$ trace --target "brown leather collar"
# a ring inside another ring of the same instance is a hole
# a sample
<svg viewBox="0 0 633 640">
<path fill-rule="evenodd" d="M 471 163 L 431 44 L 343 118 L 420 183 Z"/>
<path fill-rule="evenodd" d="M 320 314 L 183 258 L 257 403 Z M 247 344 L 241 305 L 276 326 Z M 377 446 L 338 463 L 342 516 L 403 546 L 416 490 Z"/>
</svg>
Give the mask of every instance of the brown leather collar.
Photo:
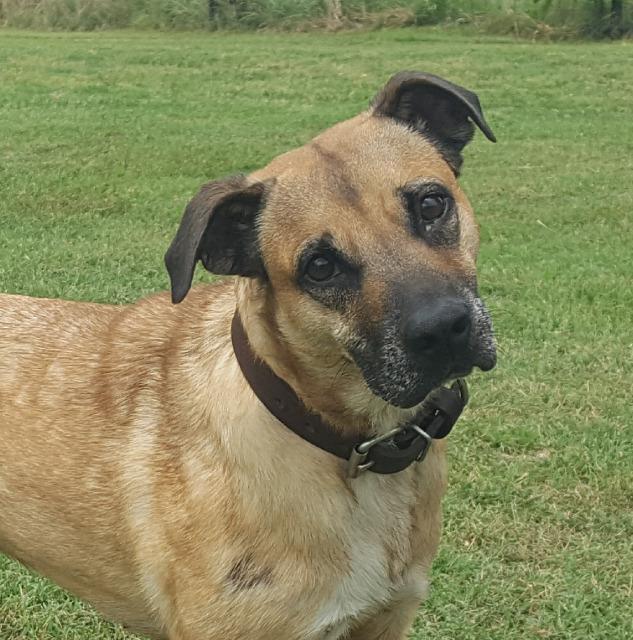
<svg viewBox="0 0 633 640">
<path fill-rule="evenodd" d="M 444 438 L 458 419 L 468 400 L 466 382 L 458 379 L 450 388 L 439 387 L 428 396 L 419 412 L 409 422 L 383 435 L 377 436 L 368 435 L 365 439 L 346 437 L 318 415 L 308 410 L 290 386 L 280 378 L 253 352 L 245 332 L 239 313 L 236 311 L 232 321 L 231 332 L 233 348 L 244 377 L 258 398 L 271 413 L 290 430 L 313 445 L 348 462 L 348 476 L 353 477 L 366 470 L 381 474 L 391 474 L 404 470 L 414 462 L 423 460 L 433 439 Z"/>
</svg>

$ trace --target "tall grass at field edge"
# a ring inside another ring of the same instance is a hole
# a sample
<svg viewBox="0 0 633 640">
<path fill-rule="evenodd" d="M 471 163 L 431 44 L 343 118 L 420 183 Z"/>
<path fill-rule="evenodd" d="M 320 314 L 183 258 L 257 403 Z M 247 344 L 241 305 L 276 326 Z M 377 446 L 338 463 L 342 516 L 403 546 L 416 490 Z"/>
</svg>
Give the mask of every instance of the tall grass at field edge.
<svg viewBox="0 0 633 640">
<path fill-rule="evenodd" d="M 0 0 L 0 25 L 17 28 L 31 28 L 49 30 L 92 30 L 126 28 L 201 30 L 233 29 L 246 30 L 335 30 L 349 28 L 372 28 L 445 24 L 465 25 L 478 32 L 513 35 L 537 39 L 621 37 L 633 35 L 633 0 L 307 0 Z"/>
</svg>

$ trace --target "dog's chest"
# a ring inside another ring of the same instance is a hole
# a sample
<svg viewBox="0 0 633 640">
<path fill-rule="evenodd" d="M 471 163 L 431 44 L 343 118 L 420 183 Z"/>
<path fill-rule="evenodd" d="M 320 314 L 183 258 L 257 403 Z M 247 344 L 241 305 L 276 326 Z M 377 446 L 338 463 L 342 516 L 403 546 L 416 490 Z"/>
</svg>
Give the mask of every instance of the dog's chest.
<svg viewBox="0 0 633 640">
<path fill-rule="evenodd" d="M 416 497 L 409 488 L 396 485 L 375 476 L 365 476 L 354 481 L 357 501 L 341 531 L 347 561 L 344 570 L 333 584 L 328 596 L 323 602 L 316 615 L 309 636 L 315 640 L 338 640 L 348 633 L 353 622 L 382 609 L 400 595 L 402 589 L 410 589 L 412 576 L 408 566 L 412 563 L 410 540 L 415 509 L 411 508 Z M 390 483 L 397 487 L 394 491 L 387 488 Z"/>
</svg>

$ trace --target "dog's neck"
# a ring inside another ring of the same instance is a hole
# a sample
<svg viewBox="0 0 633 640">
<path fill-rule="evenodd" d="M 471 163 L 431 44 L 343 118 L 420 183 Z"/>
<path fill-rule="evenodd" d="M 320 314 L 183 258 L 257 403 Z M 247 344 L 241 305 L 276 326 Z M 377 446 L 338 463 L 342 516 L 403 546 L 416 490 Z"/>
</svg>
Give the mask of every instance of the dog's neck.
<svg viewBox="0 0 633 640">
<path fill-rule="evenodd" d="M 270 413 L 289 429 L 311 444 L 347 462 L 348 477 L 354 478 L 367 469 L 379 474 L 391 474 L 403 471 L 415 462 L 424 459 L 433 439 L 442 439 L 448 434 L 459 417 L 468 400 L 466 383 L 459 379 L 450 388 L 440 387 L 429 394 L 419 412 L 408 422 L 385 434 L 367 432 L 362 439 L 348 433 L 341 433 L 318 414 L 310 411 L 289 385 L 278 376 L 253 351 L 237 309 L 231 322 L 231 341 L 236 359 L 246 380 L 255 394 Z"/>
<path fill-rule="evenodd" d="M 273 373 L 286 383 L 302 401 L 309 411 L 316 413 L 344 436 L 355 437 L 371 433 L 384 433 L 410 419 L 419 410 L 419 406 L 408 409 L 401 409 L 390 405 L 373 394 L 368 388 L 355 364 L 342 356 L 337 362 L 326 362 L 320 354 L 311 353 L 309 345 L 294 344 L 290 345 L 277 324 L 273 310 L 269 307 L 263 286 L 253 281 L 239 278 L 236 287 L 237 309 L 252 352 L 267 365 Z"/>
</svg>

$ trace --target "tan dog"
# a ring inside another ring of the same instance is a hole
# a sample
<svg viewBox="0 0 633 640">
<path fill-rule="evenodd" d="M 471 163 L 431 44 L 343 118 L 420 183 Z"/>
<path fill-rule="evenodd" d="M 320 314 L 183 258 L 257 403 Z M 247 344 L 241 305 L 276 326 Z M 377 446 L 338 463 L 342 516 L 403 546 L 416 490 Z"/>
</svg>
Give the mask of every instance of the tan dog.
<svg viewBox="0 0 633 640">
<path fill-rule="evenodd" d="M 0 295 L 0 549 L 50 578 L 137 633 L 173 640 L 402 640 L 427 589 L 426 575 L 438 545 L 445 477 L 443 444 L 434 440 L 425 460 L 391 476 L 367 471 L 350 479 L 343 461 L 297 436 L 268 411 L 244 378 L 231 344 L 231 322 L 237 307 L 253 351 L 319 416 L 346 438 L 383 434 L 415 415 L 428 393 L 447 379 L 494 366 L 495 352 L 490 321 L 476 291 L 477 228 L 469 203 L 456 182 L 461 151 L 472 136 L 475 123 L 492 139 L 475 95 L 433 75 L 410 72 L 393 77 L 367 112 L 328 130 L 303 147 L 280 156 L 255 174 L 208 183 L 190 203 L 167 256 L 174 302 L 165 293 L 122 307 Z M 198 259 L 211 273 L 243 276 L 188 291 Z"/>
</svg>

